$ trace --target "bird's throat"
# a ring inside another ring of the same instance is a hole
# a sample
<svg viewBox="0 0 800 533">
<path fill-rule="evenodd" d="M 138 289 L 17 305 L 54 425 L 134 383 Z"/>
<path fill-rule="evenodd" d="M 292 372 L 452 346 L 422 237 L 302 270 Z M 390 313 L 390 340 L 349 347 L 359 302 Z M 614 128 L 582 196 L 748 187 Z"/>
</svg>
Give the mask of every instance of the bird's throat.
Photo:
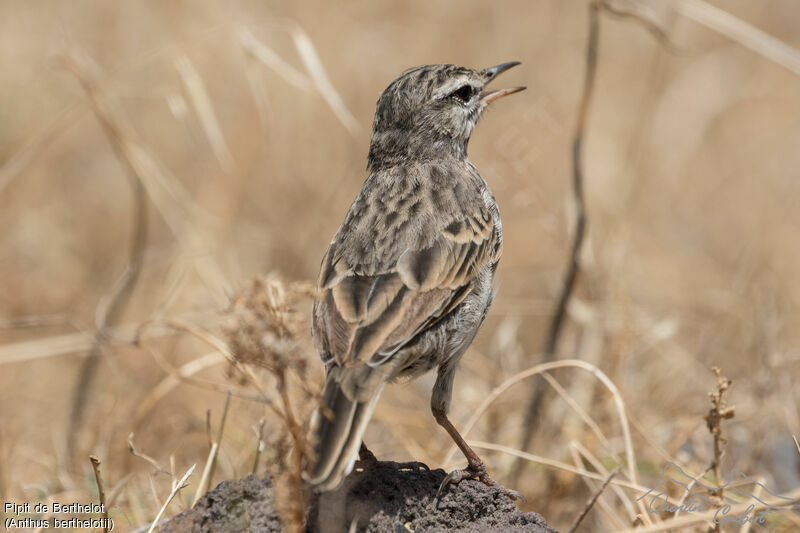
<svg viewBox="0 0 800 533">
<path fill-rule="evenodd" d="M 387 130 L 373 133 L 369 149 L 367 169 L 373 172 L 383 169 L 416 161 L 429 161 L 453 158 L 461 160 L 466 159 L 468 139 L 457 139 L 431 131 L 423 132 L 412 132 L 405 130 Z"/>
</svg>

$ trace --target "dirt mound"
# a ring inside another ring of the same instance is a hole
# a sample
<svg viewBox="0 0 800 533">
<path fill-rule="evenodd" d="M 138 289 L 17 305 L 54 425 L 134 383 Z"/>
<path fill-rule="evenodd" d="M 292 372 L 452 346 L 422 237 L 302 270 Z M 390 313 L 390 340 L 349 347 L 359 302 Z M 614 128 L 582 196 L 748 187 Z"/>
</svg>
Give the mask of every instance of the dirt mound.
<svg viewBox="0 0 800 533">
<path fill-rule="evenodd" d="M 270 478 L 261 479 L 254 475 L 241 479 L 222 482 L 214 489 L 205 494 L 194 507 L 176 516 L 158 531 L 162 533 L 206 532 L 223 533 L 240 533 L 246 531 L 262 533 L 282 533 L 282 528 L 274 505 L 272 486 Z"/>
<path fill-rule="evenodd" d="M 390 468 L 377 468 L 363 472 L 352 473 L 338 490 L 322 494 L 313 499 L 308 515 L 307 530 L 315 533 L 344 532 L 355 520 L 358 531 L 375 532 L 492 532 L 554 533 L 538 513 L 523 513 L 499 490 L 475 481 L 466 480 L 446 491 L 435 509 L 433 499 L 445 474 L 443 470 L 425 471 L 409 471 Z M 161 533 L 208 532 L 237 533 L 243 531 L 270 533 L 282 531 L 273 502 L 271 481 L 251 475 L 243 479 L 223 482 L 198 501 L 194 508 L 178 515 L 161 529 Z"/>
</svg>

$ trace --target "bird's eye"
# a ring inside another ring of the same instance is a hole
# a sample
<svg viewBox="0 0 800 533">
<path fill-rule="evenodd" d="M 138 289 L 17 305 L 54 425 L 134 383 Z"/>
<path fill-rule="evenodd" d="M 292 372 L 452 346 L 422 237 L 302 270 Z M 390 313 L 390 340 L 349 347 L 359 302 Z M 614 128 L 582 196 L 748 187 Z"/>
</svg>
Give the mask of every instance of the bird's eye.
<svg viewBox="0 0 800 533">
<path fill-rule="evenodd" d="M 451 96 L 456 98 L 463 102 L 466 102 L 470 100 L 473 94 L 473 87 L 467 84 L 460 87 L 451 93 Z"/>
</svg>

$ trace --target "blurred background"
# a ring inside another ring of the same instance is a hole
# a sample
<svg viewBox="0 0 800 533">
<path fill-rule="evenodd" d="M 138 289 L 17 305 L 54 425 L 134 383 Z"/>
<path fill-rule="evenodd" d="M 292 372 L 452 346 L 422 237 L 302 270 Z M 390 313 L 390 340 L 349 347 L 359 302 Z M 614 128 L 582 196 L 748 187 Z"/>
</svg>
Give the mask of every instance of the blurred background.
<svg viewBox="0 0 800 533">
<path fill-rule="evenodd" d="M 97 497 L 88 454 L 100 456 L 118 529 L 136 528 L 151 522 L 170 490 L 171 479 L 129 452 L 128 435 L 134 432 L 136 449 L 178 476 L 208 456 L 207 410 L 216 431 L 227 387 L 245 391 L 223 356 L 225 314 L 232 296 L 260 274 L 289 283 L 315 281 L 322 255 L 363 181 L 374 105 L 379 93 L 407 67 L 446 62 L 481 68 L 516 59 L 523 64 L 502 76 L 501 85 L 528 85 L 527 91 L 496 103 L 472 134 L 470 157 L 494 191 L 503 217 L 505 241 L 496 301 L 457 378 L 451 417 L 460 428 L 496 386 L 538 363 L 573 238 L 570 153 L 586 61 L 588 2 L 551 0 L 405 2 L 240 1 L 36 2 L 8 0 L 0 9 L 0 500 L 85 502 Z M 637 17 L 602 15 L 597 78 L 584 155 L 588 232 L 558 357 L 585 361 L 601 370 L 620 391 L 617 397 L 593 375 L 573 366 L 551 371 L 562 393 L 540 380 L 522 379 L 493 401 L 466 438 L 516 448 L 522 437 L 525 407 L 535 386 L 549 387 L 546 409 L 527 452 L 605 476 L 629 452 L 617 406 L 623 400 L 638 480 L 617 477 L 649 488 L 669 460 L 700 476 L 714 459 L 706 420 L 716 364 L 733 383 L 725 394 L 736 416 L 723 422 L 723 474 L 734 468 L 762 481 L 773 493 L 798 493 L 800 458 L 791 434 L 800 434 L 800 178 L 800 4 L 790 0 L 623 2 L 615 6 Z M 379 458 L 420 461 L 451 469 L 463 462 L 428 411 L 433 376 L 386 389 L 365 439 Z M 522 468 L 512 455 L 480 449 L 495 477 L 526 495 L 522 508 L 540 511 L 557 529 L 567 528 L 600 481 L 530 460 Z M 263 404 L 239 395 L 232 398 L 212 484 L 250 473 L 258 439 L 253 429 L 272 414 Z M 607 532 L 672 516 L 642 517 L 635 488 L 608 489 L 581 528 Z M 312 379 L 321 383 L 322 369 L 307 340 L 310 300 L 299 298 L 297 309 Z M 797 528 L 797 517 L 790 511 L 772 514 L 770 531 Z M 190 503 L 190 494 L 173 502 L 166 513 L 175 514 Z"/>
</svg>

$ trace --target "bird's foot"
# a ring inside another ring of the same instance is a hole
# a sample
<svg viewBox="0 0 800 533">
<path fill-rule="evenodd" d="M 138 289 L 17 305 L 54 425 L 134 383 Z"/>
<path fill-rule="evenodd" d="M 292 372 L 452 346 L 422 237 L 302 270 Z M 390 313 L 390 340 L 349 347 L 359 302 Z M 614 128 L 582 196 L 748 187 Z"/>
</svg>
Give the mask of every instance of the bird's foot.
<svg viewBox="0 0 800 533">
<path fill-rule="evenodd" d="M 499 489 L 508 497 L 513 500 L 520 500 L 524 501 L 522 494 L 514 490 L 506 488 L 501 485 L 490 476 L 487 473 L 483 462 L 473 464 L 469 464 L 467 468 L 455 470 L 449 473 L 441 483 L 434 500 L 434 506 L 438 508 L 438 503 L 443 490 L 451 484 L 457 484 L 466 479 L 475 479 L 491 487 L 495 487 Z"/>
<path fill-rule="evenodd" d="M 403 462 L 387 461 L 379 461 L 371 451 L 362 443 L 359 453 L 359 459 L 356 461 L 355 468 L 363 471 L 380 468 L 387 468 L 399 470 L 422 470 L 429 471 L 430 469 L 426 464 L 416 461 Z"/>
</svg>

